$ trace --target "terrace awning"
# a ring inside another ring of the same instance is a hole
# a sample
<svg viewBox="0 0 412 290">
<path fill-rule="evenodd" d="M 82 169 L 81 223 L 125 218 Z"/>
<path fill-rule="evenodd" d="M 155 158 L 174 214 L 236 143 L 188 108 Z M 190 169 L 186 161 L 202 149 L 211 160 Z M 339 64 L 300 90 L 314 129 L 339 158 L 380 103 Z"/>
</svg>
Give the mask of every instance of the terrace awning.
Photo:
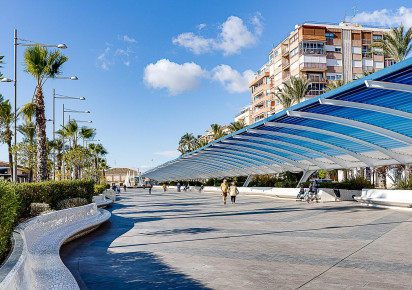
<svg viewBox="0 0 412 290">
<path fill-rule="evenodd" d="M 375 168 L 380 166 L 412 163 L 412 58 L 408 59 L 331 91 L 293 106 L 248 127 L 210 143 L 206 146 L 145 172 L 144 176 L 160 181 L 226 177 L 259 174 L 280 173 L 286 171 L 298 172 L 324 169 L 328 170 L 361 167 Z"/>
</svg>

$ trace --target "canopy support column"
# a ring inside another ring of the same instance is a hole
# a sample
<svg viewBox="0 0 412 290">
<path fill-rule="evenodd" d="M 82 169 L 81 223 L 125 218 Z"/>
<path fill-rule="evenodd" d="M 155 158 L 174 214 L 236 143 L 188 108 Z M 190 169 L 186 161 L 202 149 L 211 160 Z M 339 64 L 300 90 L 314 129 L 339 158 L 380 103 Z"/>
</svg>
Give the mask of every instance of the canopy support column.
<svg viewBox="0 0 412 290">
<path fill-rule="evenodd" d="M 307 170 L 303 171 L 303 174 L 301 178 L 296 187 L 297 188 L 299 187 L 302 182 L 306 182 L 309 178 L 315 171 L 316 170 Z"/>
<path fill-rule="evenodd" d="M 243 183 L 243 187 L 248 187 L 248 186 L 254 175 L 248 175 L 248 176 L 244 184 Z"/>
</svg>

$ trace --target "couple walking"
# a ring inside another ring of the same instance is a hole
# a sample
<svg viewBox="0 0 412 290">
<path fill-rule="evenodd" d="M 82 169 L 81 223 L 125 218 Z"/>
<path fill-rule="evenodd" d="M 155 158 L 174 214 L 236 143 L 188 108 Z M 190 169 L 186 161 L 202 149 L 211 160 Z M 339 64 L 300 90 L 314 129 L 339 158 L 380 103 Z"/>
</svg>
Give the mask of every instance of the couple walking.
<svg viewBox="0 0 412 290">
<path fill-rule="evenodd" d="M 236 202 L 236 197 L 239 193 L 239 191 L 236 186 L 235 183 L 236 182 L 232 182 L 230 186 L 229 185 L 227 182 L 227 180 L 223 180 L 223 183 L 221 184 L 221 188 L 223 199 L 223 203 L 226 204 L 226 201 L 228 193 L 229 192 L 231 199 L 232 204 Z"/>
</svg>

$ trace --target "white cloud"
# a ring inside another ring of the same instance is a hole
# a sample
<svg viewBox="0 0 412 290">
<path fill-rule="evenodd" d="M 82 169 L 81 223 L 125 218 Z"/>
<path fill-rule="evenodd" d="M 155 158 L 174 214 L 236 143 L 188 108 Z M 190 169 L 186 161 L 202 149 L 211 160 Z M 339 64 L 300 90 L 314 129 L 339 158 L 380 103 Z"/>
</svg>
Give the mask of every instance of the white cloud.
<svg viewBox="0 0 412 290">
<path fill-rule="evenodd" d="M 210 71 L 204 69 L 196 63 L 190 63 L 178 64 L 166 59 L 162 59 L 154 63 L 152 63 L 146 66 L 144 70 L 144 76 L 143 78 L 146 85 L 151 88 L 160 89 L 166 88 L 170 95 L 176 95 L 181 93 L 195 90 L 199 88 L 202 79 L 208 79 L 219 82 L 229 93 L 241 93 L 249 91 L 248 85 L 254 76 L 254 72 L 251 70 L 245 70 L 244 72 L 240 72 L 227 65 L 224 64 L 217 66 Z"/>
<path fill-rule="evenodd" d="M 251 19 L 253 32 L 245 25 L 242 19 L 236 16 L 231 16 L 219 27 L 220 31 L 216 38 L 207 38 L 197 35 L 192 32 L 188 32 L 180 34 L 172 39 L 172 42 L 188 49 L 196 54 L 199 54 L 214 51 L 223 51 L 223 55 L 237 54 L 241 52 L 241 49 L 252 46 L 258 39 L 258 38 L 262 33 L 263 27 L 260 20 L 261 18 L 260 12 Z M 205 27 L 205 23 L 198 26 L 199 30 Z"/>
<path fill-rule="evenodd" d="M 171 41 L 175 44 L 179 44 L 179 45 L 187 48 L 191 51 L 196 54 L 200 54 L 208 52 L 212 50 L 215 45 L 214 40 L 212 39 L 207 39 L 200 36 L 195 35 L 193 32 L 189 32 L 180 34 L 175 38 Z"/>
<path fill-rule="evenodd" d="M 227 65 L 222 64 L 216 67 L 212 70 L 212 78 L 217 81 L 221 83 L 225 88 L 225 89 L 231 93 L 239 93 L 246 92 L 249 90 L 248 86 L 249 82 L 253 79 L 255 73 L 251 70 L 247 70 L 242 73 L 234 69 Z"/>
<path fill-rule="evenodd" d="M 129 66 L 130 66 L 130 55 L 134 52 L 129 48 L 125 49 L 116 49 L 114 56 L 117 57 L 121 58 L 121 62 L 122 61 L 124 65 Z"/>
<path fill-rule="evenodd" d="M 109 64 L 110 66 L 111 62 L 108 58 L 108 55 L 110 51 L 110 47 L 106 47 L 105 51 L 97 57 L 99 64 L 99 65 L 102 69 L 107 70 L 109 69 Z"/>
<path fill-rule="evenodd" d="M 202 23 L 202 24 L 197 25 L 197 27 L 200 31 L 201 30 L 206 27 L 206 24 Z"/>
<path fill-rule="evenodd" d="M 124 34 L 123 39 L 125 42 L 133 43 L 137 43 L 136 39 L 130 37 L 126 35 L 125 36 Z"/>
<path fill-rule="evenodd" d="M 201 83 L 201 79 L 207 76 L 207 72 L 201 68 L 198 64 L 192 63 L 177 64 L 167 59 L 161 59 L 154 64 L 152 63 L 146 66 L 144 70 L 144 76 L 143 78 L 146 85 L 153 88 L 158 89 L 166 88 L 171 96 L 197 89 Z"/>
<path fill-rule="evenodd" d="M 402 24 L 407 27 L 412 27 L 412 8 L 407 8 L 402 6 L 398 9 L 394 11 L 392 10 L 384 9 L 380 10 L 376 10 L 372 12 L 362 12 L 351 18 L 351 21 L 361 23 L 373 24 L 383 26 L 398 26 Z"/>
<path fill-rule="evenodd" d="M 170 158 L 176 158 L 180 156 L 180 152 L 176 150 L 171 150 L 167 151 L 155 152 L 154 154 L 167 157 Z"/>
</svg>

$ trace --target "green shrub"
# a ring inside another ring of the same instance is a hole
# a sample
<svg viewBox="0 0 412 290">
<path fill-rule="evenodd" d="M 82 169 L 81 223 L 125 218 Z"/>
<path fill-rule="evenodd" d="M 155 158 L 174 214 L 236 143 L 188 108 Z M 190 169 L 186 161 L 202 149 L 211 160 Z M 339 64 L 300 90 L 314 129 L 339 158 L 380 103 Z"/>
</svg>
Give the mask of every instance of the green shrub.
<svg viewBox="0 0 412 290">
<path fill-rule="evenodd" d="M 94 195 L 94 181 L 91 179 L 82 179 L 84 180 L 60 181 L 52 181 L 33 183 L 21 183 L 16 185 L 16 191 L 19 197 L 20 207 L 20 214 L 23 218 L 29 216 L 30 212 L 30 203 L 48 203 L 52 209 L 57 209 L 57 205 L 59 201 L 76 197 L 85 198 L 90 204 Z"/>
<path fill-rule="evenodd" d="M 72 199 L 68 199 L 60 201 L 57 205 L 57 207 L 59 210 L 71 208 L 76 207 L 83 206 L 88 204 L 88 201 L 84 198 L 70 198 Z"/>
<path fill-rule="evenodd" d="M 32 203 L 30 206 L 30 215 L 33 216 L 37 216 L 45 212 L 49 212 L 51 209 L 50 210 L 50 205 L 46 203 Z"/>
<path fill-rule="evenodd" d="M 403 178 L 399 179 L 396 187 L 397 189 L 406 190 L 411 190 L 412 188 L 412 176 L 410 176 L 408 180 L 408 178 Z"/>
<path fill-rule="evenodd" d="M 0 262 L 8 247 L 11 234 L 14 227 L 16 223 L 18 216 L 19 208 L 18 197 L 15 190 L 14 185 L 0 179 Z"/>
<path fill-rule="evenodd" d="M 103 184 L 101 185 L 94 185 L 94 194 L 96 195 L 101 194 L 107 189 L 108 189 L 106 185 L 107 184 Z M 110 189 L 110 186 L 109 187 Z"/>
</svg>

